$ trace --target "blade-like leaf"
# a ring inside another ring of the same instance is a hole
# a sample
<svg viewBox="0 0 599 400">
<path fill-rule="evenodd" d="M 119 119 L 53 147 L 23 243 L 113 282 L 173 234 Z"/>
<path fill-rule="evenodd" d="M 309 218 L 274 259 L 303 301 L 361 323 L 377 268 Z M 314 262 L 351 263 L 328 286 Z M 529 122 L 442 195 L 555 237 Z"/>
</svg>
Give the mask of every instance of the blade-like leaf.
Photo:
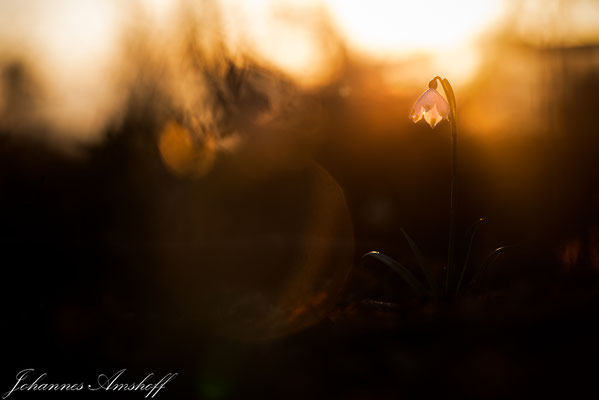
<svg viewBox="0 0 599 400">
<path fill-rule="evenodd" d="M 476 274 L 473 278 L 473 282 L 476 282 L 484 273 L 496 260 L 505 250 L 509 248 L 515 246 L 503 246 L 498 248 L 497 248 L 490 253 L 480 265 Z"/>
<path fill-rule="evenodd" d="M 419 266 L 428 283 L 429 286 L 433 293 L 438 293 L 437 284 L 433 276 L 429 266 L 426 263 L 422 254 L 416 244 L 403 228 L 400 229 L 415 256 Z"/>
<path fill-rule="evenodd" d="M 466 232 L 465 239 L 465 243 L 468 243 L 465 251 L 463 264 L 461 266 L 461 270 L 459 279 L 455 291 L 457 295 L 460 287 L 466 270 L 468 265 L 472 246 L 473 241 L 476 233 L 478 229 L 485 220 L 484 218 L 480 218 L 470 226 Z"/>
<path fill-rule="evenodd" d="M 429 294 L 426 289 L 410 271 L 405 266 L 391 258 L 385 255 L 375 251 L 367 253 L 361 258 L 364 260 L 370 258 L 378 261 L 382 263 L 390 268 L 395 272 L 417 293 L 426 296 Z"/>
</svg>

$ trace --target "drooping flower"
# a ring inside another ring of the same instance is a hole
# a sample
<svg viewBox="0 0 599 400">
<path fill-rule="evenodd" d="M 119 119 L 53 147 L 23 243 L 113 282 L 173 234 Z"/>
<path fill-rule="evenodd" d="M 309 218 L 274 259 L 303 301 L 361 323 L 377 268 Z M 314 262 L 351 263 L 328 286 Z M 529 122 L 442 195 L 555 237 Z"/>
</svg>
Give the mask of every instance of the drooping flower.
<svg viewBox="0 0 599 400">
<path fill-rule="evenodd" d="M 416 123 L 424 117 L 425 121 L 433 128 L 443 119 L 449 120 L 450 106 L 443 96 L 434 88 L 431 87 L 423 93 L 416 102 L 410 114 L 410 118 Z"/>
</svg>

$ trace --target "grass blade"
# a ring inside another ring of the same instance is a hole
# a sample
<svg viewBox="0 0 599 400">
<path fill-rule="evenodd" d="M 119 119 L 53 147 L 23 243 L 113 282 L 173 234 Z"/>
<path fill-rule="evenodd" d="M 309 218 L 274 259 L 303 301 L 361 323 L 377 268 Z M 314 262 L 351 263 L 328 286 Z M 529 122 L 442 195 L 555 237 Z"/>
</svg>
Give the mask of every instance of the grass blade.
<svg viewBox="0 0 599 400">
<path fill-rule="evenodd" d="M 471 250 L 474 238 L 475 235 L 478 229 L 482 224 L 485 220 L 484 218 L 480 218 L 470 226 L 466 232 L 465 239 L 465 243 L 467 243 L 467 247 L 464 256 L 464 260 L 461 266 L 461 270 L 460 275 L 458 282 L 456 286 L 455 293 L 457 294 L 461 285 L 463 278 L 469 262 Z"/>
<path fill-rule="evenodd" d="M 437 283 L 435 280 L 429 267 L 426 263 L 422 254 L 416 244 L 403 228 L 400 228 L 401 231 L 408 243 L 411 249 L 415 256 L 419 266 L 423 273 L 427 281 L 429 286 L 433 293 L 438 293 Z"/>
<path fill-rule="evenodd" d="M 478 271 L 474 277 L 472 282 L 476 282 L 484 273 L 496 260 L 507 248 L 514 247 L 512 246 L 503 246 L 497 248 L 490 253 L 481 264 L 478 269 Z"/>
<path fill-rule="evenodd" d="M 372 252 L 367 253 L 362 257 L 363 261 L 366 259 L 373 259 L 378 261 L 392 269 L 396 273 L 418 294 L 425 296 L 425 297 L 429 295 L 426 289 L 412 273 L 405 266 L 391 258 L 385 255 L 375 251 L 370 251 Z"/>
</svg>

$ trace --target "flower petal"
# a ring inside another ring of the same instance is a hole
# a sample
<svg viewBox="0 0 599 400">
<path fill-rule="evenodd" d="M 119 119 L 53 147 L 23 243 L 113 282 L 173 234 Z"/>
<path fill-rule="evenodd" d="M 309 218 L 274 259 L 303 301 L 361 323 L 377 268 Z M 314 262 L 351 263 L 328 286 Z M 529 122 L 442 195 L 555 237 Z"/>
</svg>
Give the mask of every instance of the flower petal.
<svg viewBox="0 0 599 400">
<path fill-rule="evenodd" d="M 424 113 L 425 112 L 423 107 L 420 105 L 415 105 L 411 112 L 409 117 L 416 123 L 417 122 L 422 119 L 422 117 Z"/>
<path fill-rule="evenodd" d="M 441 117 L 446 119 L 449 120 L 450 107 L 447 101 L 443 98 L 443 101 L 439 101 L 436 105 L 437 110 Z"/>
<path fill-rule="evenodd" d="M 439 113 L 435 104 L 432 109 L 424 114 L 424 119 L 433 129 L 443 118 Z"/>
<path fill-rule="evenodd" d="M 449 120 L 450 106 L 443 96 L 435 89 L 429 87 L 419 98 L 416 102 L 409 117 L 415 122 L 417 122 L 424 117 L 425 121 L 433 128 L 443 119 Z"/>
</svg>

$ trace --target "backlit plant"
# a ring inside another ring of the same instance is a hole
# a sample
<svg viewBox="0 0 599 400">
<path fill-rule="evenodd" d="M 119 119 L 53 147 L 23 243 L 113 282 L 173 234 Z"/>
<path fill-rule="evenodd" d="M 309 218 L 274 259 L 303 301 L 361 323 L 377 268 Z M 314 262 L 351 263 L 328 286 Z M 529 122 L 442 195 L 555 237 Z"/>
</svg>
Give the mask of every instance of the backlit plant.
<svg viewBox="0 0 599 400">
<path fill-rule="evenodd" d="M 420 280 L 408 267 L 384 254 L 374 251 L 365 254 L 362 260 L 373 259 L 386 265 L 398 274 L 416 293 L 428 298 L 450 297 L 458 294 L 468 282 L 464 281 L 467 269 L 474 268 L 469 274 L 471 278 L 469 282 L 475 282 L 484 274 L 489 267 L 502 253 L 506 247 L 499 247 L 492 251 L 480 264 L 470 267 L 470 255 L 475 234 L 480 226 L 485 220 L 481 218 L 474 222 L 466 231 L 460 252 L 455 251 L 457 247 L 455 230 L 456 208 L 457 145 L 456 104 L 454 92 L 448 80 L 437 76 L 429 82 L 429 87 L 417 100 L 410 114 L 410 118 L 415 122 L 419 122 L 422 118 L 433 128 L 444 119 L 449 121 L 451 128 L 451 184 L 449 233 L 447 263 L 444 268 L 443 285 L 439 285 L 418 247 L 411 237 L 401 228 L 402 233 L 414 254 L 425 281 Z M 447 100 L 437 91 L 437 80 L 441 83 Z"/>
</svg>

